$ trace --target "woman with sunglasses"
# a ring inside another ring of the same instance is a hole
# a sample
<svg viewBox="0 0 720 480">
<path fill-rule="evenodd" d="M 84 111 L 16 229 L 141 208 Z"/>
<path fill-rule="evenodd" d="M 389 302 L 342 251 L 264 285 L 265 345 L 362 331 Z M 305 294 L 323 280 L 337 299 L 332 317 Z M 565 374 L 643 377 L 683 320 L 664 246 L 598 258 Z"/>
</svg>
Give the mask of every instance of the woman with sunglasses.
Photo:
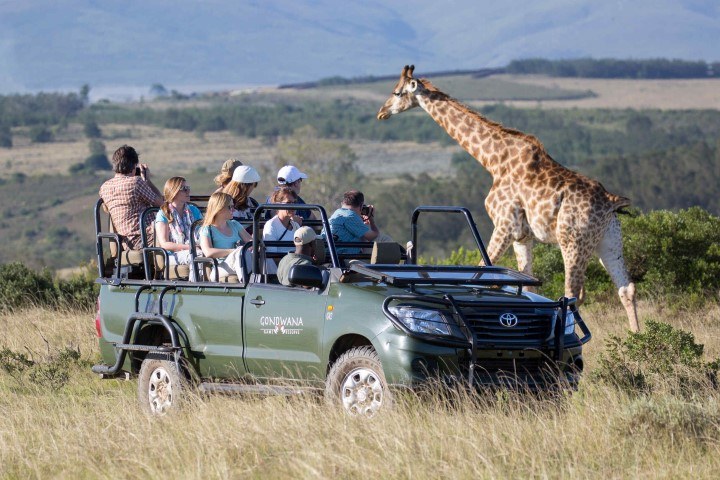
<svg viewBox="0 0 720 480">
<path fill-rule="evenodd" d="M 200 244 L 203 254 L 207 257 L 221 259 L 219 264 L 220 276 L 240 273 L 240 267 L 239 256 L 240 248 L 244 243 L 252 240 L 251 236 L 247 233 L 240 223 L 232 219 L 233 205 L 233 199 L 230 195 L 220 192 L 215 192 L 209 197 L 206 213 L 200 233 Z"/>
<path fill-rule="evenodd" d="M 301 227 L 294 219 L 295 209 L 289 209 L 287 210 L 277 210 L 276 215 L 266 222 L 263 229 L 263 241 L 293 241 L 293 232 Z M 287 186 L 283 186 L 274 191 L 270 199 L 270 203 L 281 204 L 293 204 L 297 203 L 297 195 L 293 189 Z M 277 268 L 280 258 L 275 259 L 268 259 L 266 262 L 266 269 L 268 274 L 276 274 Z M 286 253 L 290 251 L 294 251 L 294 247 L 267 247 L 266 252 L 281 252 Z"/>
<path fill-rule="evenodd" d="M 156 239 L 158 246 L 167 251 L 170 264 L 190 264 L 192 260 L 190 249 L 190 228 L 193 222 L 202 218 L 202 214 L 196 206 L 189 204 L 190 198 L 190 188 L 184 177 L 172 177 L 164 184 L 164 201 L 157 214 L 155 221 Z"/>
</svg>

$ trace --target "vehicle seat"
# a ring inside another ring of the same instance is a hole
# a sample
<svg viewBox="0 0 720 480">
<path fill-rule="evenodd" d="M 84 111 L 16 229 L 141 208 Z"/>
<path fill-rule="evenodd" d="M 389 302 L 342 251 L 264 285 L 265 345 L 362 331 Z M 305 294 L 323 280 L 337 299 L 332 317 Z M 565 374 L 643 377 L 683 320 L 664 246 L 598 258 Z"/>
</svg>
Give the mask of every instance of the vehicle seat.
<svg viewBox="0 0 720 480">
<path fill-rule="evenodd" d="M 374 242 L 371 254 L 370 263 L 373 264 L 399 264 L 402 258 L 401 246 L 397 243 L 393 242 Z"/>
</svg>

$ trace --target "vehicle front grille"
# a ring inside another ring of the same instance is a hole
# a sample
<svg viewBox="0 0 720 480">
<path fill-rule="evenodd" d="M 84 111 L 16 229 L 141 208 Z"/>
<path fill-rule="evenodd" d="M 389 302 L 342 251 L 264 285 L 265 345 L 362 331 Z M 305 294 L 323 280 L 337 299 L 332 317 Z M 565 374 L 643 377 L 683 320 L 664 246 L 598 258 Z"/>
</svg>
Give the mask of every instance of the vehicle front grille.
<svg viewBox="0 0 720 480">
<path fill-rule="evenodd" d="M 478 345 L 489 344 L 496 342 L 504 342 L 535 343 L 542 342 L 550 336 L 553 322 L 553 314 L 547 311 L 525 310 L 518 309 L 512 310 L 495 309 L 491 310 L 485 309 L 462 309 L 468 326 L 474 332 Z M 514 315 L 517 319 L 517 324 L 512 327 L 501 324 L 500 317 L 507 313 Z"/>
<path fill-rule="evenodd" d="M 474 381 L 480 384 L 504 384 L 508 385 L 519 384 L 529 385 L 555 382 L 559 377 L 557 367 L 544 358 L 534 358 L 528 359 L 524 358 L 506 359 L 483 359 L 481 358 L 477 360 L 474 370 Z"/>
</svg>

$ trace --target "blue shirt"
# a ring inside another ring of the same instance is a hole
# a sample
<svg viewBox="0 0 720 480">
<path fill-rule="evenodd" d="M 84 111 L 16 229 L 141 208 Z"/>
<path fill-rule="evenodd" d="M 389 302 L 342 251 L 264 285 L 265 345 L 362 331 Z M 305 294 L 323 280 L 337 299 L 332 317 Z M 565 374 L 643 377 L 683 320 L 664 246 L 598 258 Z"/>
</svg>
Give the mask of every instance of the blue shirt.
<svg viewBox="0 0 720 480">
<path fill-rule="evenodd" d="M 235 249 L 237 242 L 242 241 L 242 238 L 240 232 L 243 228 L 241 224 L 234 220 L 228 220 L 227 224 L 231 230 L 231 235 L 229 236 L 225 235 L 214 226 L 211 225 L 202 227 L 200 231 L 200 236 L 210 238 L 212 247 L 220 249 Z"/>
<path fill-rule="evenodd" d="M 330 229 L 334 239 L 340 242 L 355 242 L 366 241 L 362 238 L 371 228 L 363 222 L 362 217 L 352 210 L 345 208 L 340 208 L 334 212 L 329 221 Z M 337 253 L 346 254 L 360 253 L 360 248 L 337 248 Z"/>
</svg>

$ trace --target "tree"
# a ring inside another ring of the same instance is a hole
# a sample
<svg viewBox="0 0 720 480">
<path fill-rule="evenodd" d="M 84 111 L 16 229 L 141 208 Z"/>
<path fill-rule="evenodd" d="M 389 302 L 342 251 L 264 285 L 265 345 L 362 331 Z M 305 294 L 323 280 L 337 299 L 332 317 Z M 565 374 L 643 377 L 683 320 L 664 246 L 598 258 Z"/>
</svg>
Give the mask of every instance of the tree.
<svg viewBox="0 0 720 480">
<path fill-rule="evenodd" d="M 51 131 L 47 127 L 43 125 L 37 125 L 32 127 L 31 128 L 29 134 L 30 138 L 33 143 L 47 143 L 53 141 L 53 135 Z"/>
<path fill-rule="evenodd" d="M 89 103 L 89 93 L 91 89 L 91 87 L 87 84 L 85 84 L 81 87 L 80 92 L 80 98 L 86 107 Z"/>
<path fill-rule="evenodd" d="M 5 148 L 11 148 L 13 144 L 12 143 L 12 134 L 10 128 L 6 125 L 0 125 L 0 147 Z"/>
<path fill-rule="evenodd" d="M 90 156 L 86 158 L 82 165 L 84 169 L 91 172 L 98 170 L 111 170 L 112 167 L 107 157 L 105 145 L 100 140 L 91 140 L 89 143 Z"/>
<path fill-rule="evenodd" d="M 294 165 L 308 174 L 309 180 L 302 194 L 308 203 L 317 203 L 326 207 L 333 208 L 339 204 L 343 193 L 348 190 L 359 188 L 363 178 L 356 165 L 357 156 L 347 144 L 337 141 L 320 138 L 316 129 L 310 125 L 296 129 L 291 136 L 282 138 L 278 141 L 276 155 L 274 160 L 277 170 L 285 165 Z"/>
<path fill-rule="evenodd" d="M 84 123 L 84 131 L 85 135 L 89 138 L 99 138 L 102 136 L 102 132 L 94 118 L 90 117 L 87 117 Z"/>
</svg>

